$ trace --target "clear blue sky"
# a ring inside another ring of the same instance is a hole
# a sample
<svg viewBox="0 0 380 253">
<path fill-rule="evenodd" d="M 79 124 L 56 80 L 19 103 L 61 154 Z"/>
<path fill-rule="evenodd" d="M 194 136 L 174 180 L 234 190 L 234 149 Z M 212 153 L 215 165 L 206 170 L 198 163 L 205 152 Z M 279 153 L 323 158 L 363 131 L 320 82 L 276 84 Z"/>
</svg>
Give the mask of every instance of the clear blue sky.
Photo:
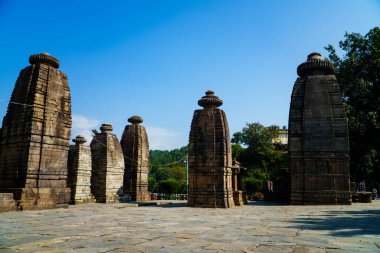
<svg viewBox="0 0 380 253">
<path fill-rule="evenodd" d="M 345 31 L 364 34 L 374 27 L 380 25 L 380 1 L 368 0 L 318 0 L 312 1 L 254 0 L 209 0 L 94 1 L 56 1 L 0 0 L 0 118 L 4 116 L 11 93 L 20 70 L 28 65 L 28 55 L 47 51 L 61 61 L 60 71 L 67 73 L 72 97 L 72 110 L 74 118 L 73 135 L 85 133 L 105 122 L 112 124 L 119 139 L 129 116 L 138 115 L 144 118 L 143 125 L 147 127 L 151 145 L 155 149 L 173 149 L 187 144 L 193 111 L 198 108 L 197 101 L 210 88 L 225 102 L 221 108 L 226 111 L 231 134 L 242 129 L 247 122 L 259 122 L 265 125 L 287 125 L 291 90 L 296 77 L 296 68 L 314 50 L 326 55 L 324 46 L 331 44 L 337 47 L 339 41 L 343 39 Z"/>
</svg>

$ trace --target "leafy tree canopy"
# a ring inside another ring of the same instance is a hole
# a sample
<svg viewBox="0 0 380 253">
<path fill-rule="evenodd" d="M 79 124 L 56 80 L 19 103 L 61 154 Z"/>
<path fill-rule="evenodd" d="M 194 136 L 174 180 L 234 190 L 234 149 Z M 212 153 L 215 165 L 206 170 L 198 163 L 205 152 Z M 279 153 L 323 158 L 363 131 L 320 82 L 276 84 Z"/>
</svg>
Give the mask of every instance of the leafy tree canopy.
<svg viewBox="0 0 380 253">
<path fill-rule="evenodd" d="M 265 180 L 271 180 L 276 181 L 278 177 L 280 169 L 288 167 L 288 160 L 286 152 L 276 149 L 276 147 L 273 143 L 273 139 L 277 138 L 278 136 L 279 127 L 274 125 L 267 127 L 264 126 L 259 123 L 247 123 L 245 127 L 239 132 L 233 133 L 232 144 L 233 157 L 237 159 L 247 170 L 242 172 L 247 191 L 254 191 L 261 190 Z"/>
<path fill-rule="evenodd" d="M 335 72 L 340 86 L 348 120 L 350 140 L 350 164 L 351 176 L 357 181 L 364 180 L 380 183 L 380 80 L 380 27 L 375 27 L 364 36 L 357 33 L 345 33 L 345 39 L 339 42 L 339 46 L 344 52 L 343 57 L 339 57 L 335 49 L 331 44 L 325 48 L 329 53 L 328 59 L 335 65 Z"/>
<path fill-rule="evenodd" d="M 186 159 L 182 159 L 187 156 L 187 147 L 181 147 L 183 148 L 167 151 L 169 150 L 150 150 L 150 166 L 149 187 L 150 191 L 157 191 L 171 195 L 175 193 L 187 193 L 186 164 Z"/>
</svg>

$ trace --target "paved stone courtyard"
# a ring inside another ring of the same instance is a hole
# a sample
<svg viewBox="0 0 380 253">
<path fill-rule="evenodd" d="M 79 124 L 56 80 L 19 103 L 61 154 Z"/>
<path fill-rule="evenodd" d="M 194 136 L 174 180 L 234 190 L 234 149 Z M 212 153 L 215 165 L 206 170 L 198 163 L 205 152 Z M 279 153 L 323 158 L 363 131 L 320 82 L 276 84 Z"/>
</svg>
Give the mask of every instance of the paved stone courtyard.
<svg viewBox="0 0 380 253">
<path fill-rule="evenodd" d="M 254 202 L 246 206 L 227 209 L 185 208 L 185 202 L 154 206 L 134 207 L 127 204 L 89 204 L 72 206 L 68 209 L 59 209 L 0 213 L 0 252 L 281 252 L 380 252 L 380 201 L 364 204 L 355 203 L 350 206 L 292 206 L 258 202 Z"/>
</svg>

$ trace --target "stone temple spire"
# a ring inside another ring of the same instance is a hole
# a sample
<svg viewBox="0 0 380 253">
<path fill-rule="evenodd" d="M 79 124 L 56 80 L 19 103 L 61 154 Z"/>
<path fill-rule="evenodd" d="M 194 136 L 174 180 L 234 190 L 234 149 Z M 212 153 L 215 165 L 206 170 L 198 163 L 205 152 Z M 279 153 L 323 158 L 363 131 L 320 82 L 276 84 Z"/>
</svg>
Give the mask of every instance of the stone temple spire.
<svg viewBox="0 0 380 253">
<path fill-rule="evenodd" d="M 91 192 L 91 181 L 92 165 L 91 150 L 89 146 L 84 145 L 87 141 L 84 136 L 78 135 L 72 141 L 76 144 L 70 146 L 69 150 L 68 169 L 68 185 L 71 190 L 71 195 L 70 204 L 76 204 L 94 202 L 94 198 Z"/>
<path fill-rule="evenodd" d="M 289 150 L 291 177 L 291 194 L 290 199 L 292 204 L 351 204 L 349 165 L 349 146 L 347 121 L 339 88 L 333 69 L 332 63 L 321 58 L 320 53 L 311 53 L 305 62 L 299 65 L 297 69 L 298 78 L 295 83 L 292 94 L 289 117 Z"/>
<path fill-rule="evenodd" d="M 0 192 L 12 192 L 19 204 L 19 208 L 26 209 L 51 208 L 68 204 L 70 196 L 70 191 L 67 187 L 67 161 L 71 128 L 71 98 L 66 74 L 58 70 L 59 64 L 58 60 L 46 53 L 42 53 L 29 56 L 30 65 L 21 71 L 12 94 L 7 113 L 3 120 L 0 141 Z"/>
<path fill-rule="evenodd" d="M 189 196 L 188 205 L 192 207 L 204 207 L 225 208 L 234 207 L 233 191 L 232 184 L 232 157 L 229 130 L 226 116 L 224 111 L 218 108 L 223 103 L 221 99 L 214 95 L 214 91 L 207 91 L 205 95 L 197 103 L 204 108 L 196 111 L 195 109 L 191 126 L 189 141 L 188 161 L 189 169 Z"/>
<path fill-rule="evenodd" d="M 145 127 L 140 125 L 144 120 L 138 116 L 132 116 L 127 120 L 133 125 L 127 125 L 122 135 L 121 144 L 123 150 L 125 167 L 124 180 L 124 193 L 129 196 L 132 201 L 146 201 L 151 199 L 148 190 L 149 157 L 149 145 L 148 138 Z"/>
<path fill-rule="evenodd" d="M 112 133 L 112 125 L 105 123 L 100 126 L 101 133 L 94 131 L 95 135 L 90 145 L 91 148 L 92 162 L 91 191 L 97 201 L 95 202 L 106 203 L 118 202 L 123 195 L 122 190 L 123 183 L 124 165 L 123 153 L 118 139 L 116 135 Z"/>
</svg>

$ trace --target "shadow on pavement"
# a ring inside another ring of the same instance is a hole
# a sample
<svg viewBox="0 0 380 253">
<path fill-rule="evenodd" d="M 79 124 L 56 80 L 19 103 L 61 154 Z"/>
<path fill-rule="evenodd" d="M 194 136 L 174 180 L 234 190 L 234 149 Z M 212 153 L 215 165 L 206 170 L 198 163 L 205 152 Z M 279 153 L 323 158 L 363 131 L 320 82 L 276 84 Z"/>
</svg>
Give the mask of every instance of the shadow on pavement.
<svg viewBox="0 0 380 253">
<path fill-rule="evenodd" d="M 368 235 L 380 235 L 380 210 L 360 210 L 358 211 L 325 211 L 325 215 L 317 215 L 314 217 L 310 215 L 304 218 L 297 218 L 291 221 L 299 225 L 290 227 L 294 228 L 298 228 L 300 227 L 305 230 L 331 230 L 331 236 L 344 237 L 350 237 Z"/>
<path fill-rule="evenodd" d="M 183 207 L 187 207 L 187 202 L 183 202 L 181 203 L 170 203 L 157 205 L 157 207 L 168 208 L 174 208 Z"/>
<path fill-rule="evenodd" d="M 274 202 L 258 201 L 248 201 L 248 204 L 246 205 L 261 206 L 285 206 L 290 204 L 283 202 Z"/>
</svg>

